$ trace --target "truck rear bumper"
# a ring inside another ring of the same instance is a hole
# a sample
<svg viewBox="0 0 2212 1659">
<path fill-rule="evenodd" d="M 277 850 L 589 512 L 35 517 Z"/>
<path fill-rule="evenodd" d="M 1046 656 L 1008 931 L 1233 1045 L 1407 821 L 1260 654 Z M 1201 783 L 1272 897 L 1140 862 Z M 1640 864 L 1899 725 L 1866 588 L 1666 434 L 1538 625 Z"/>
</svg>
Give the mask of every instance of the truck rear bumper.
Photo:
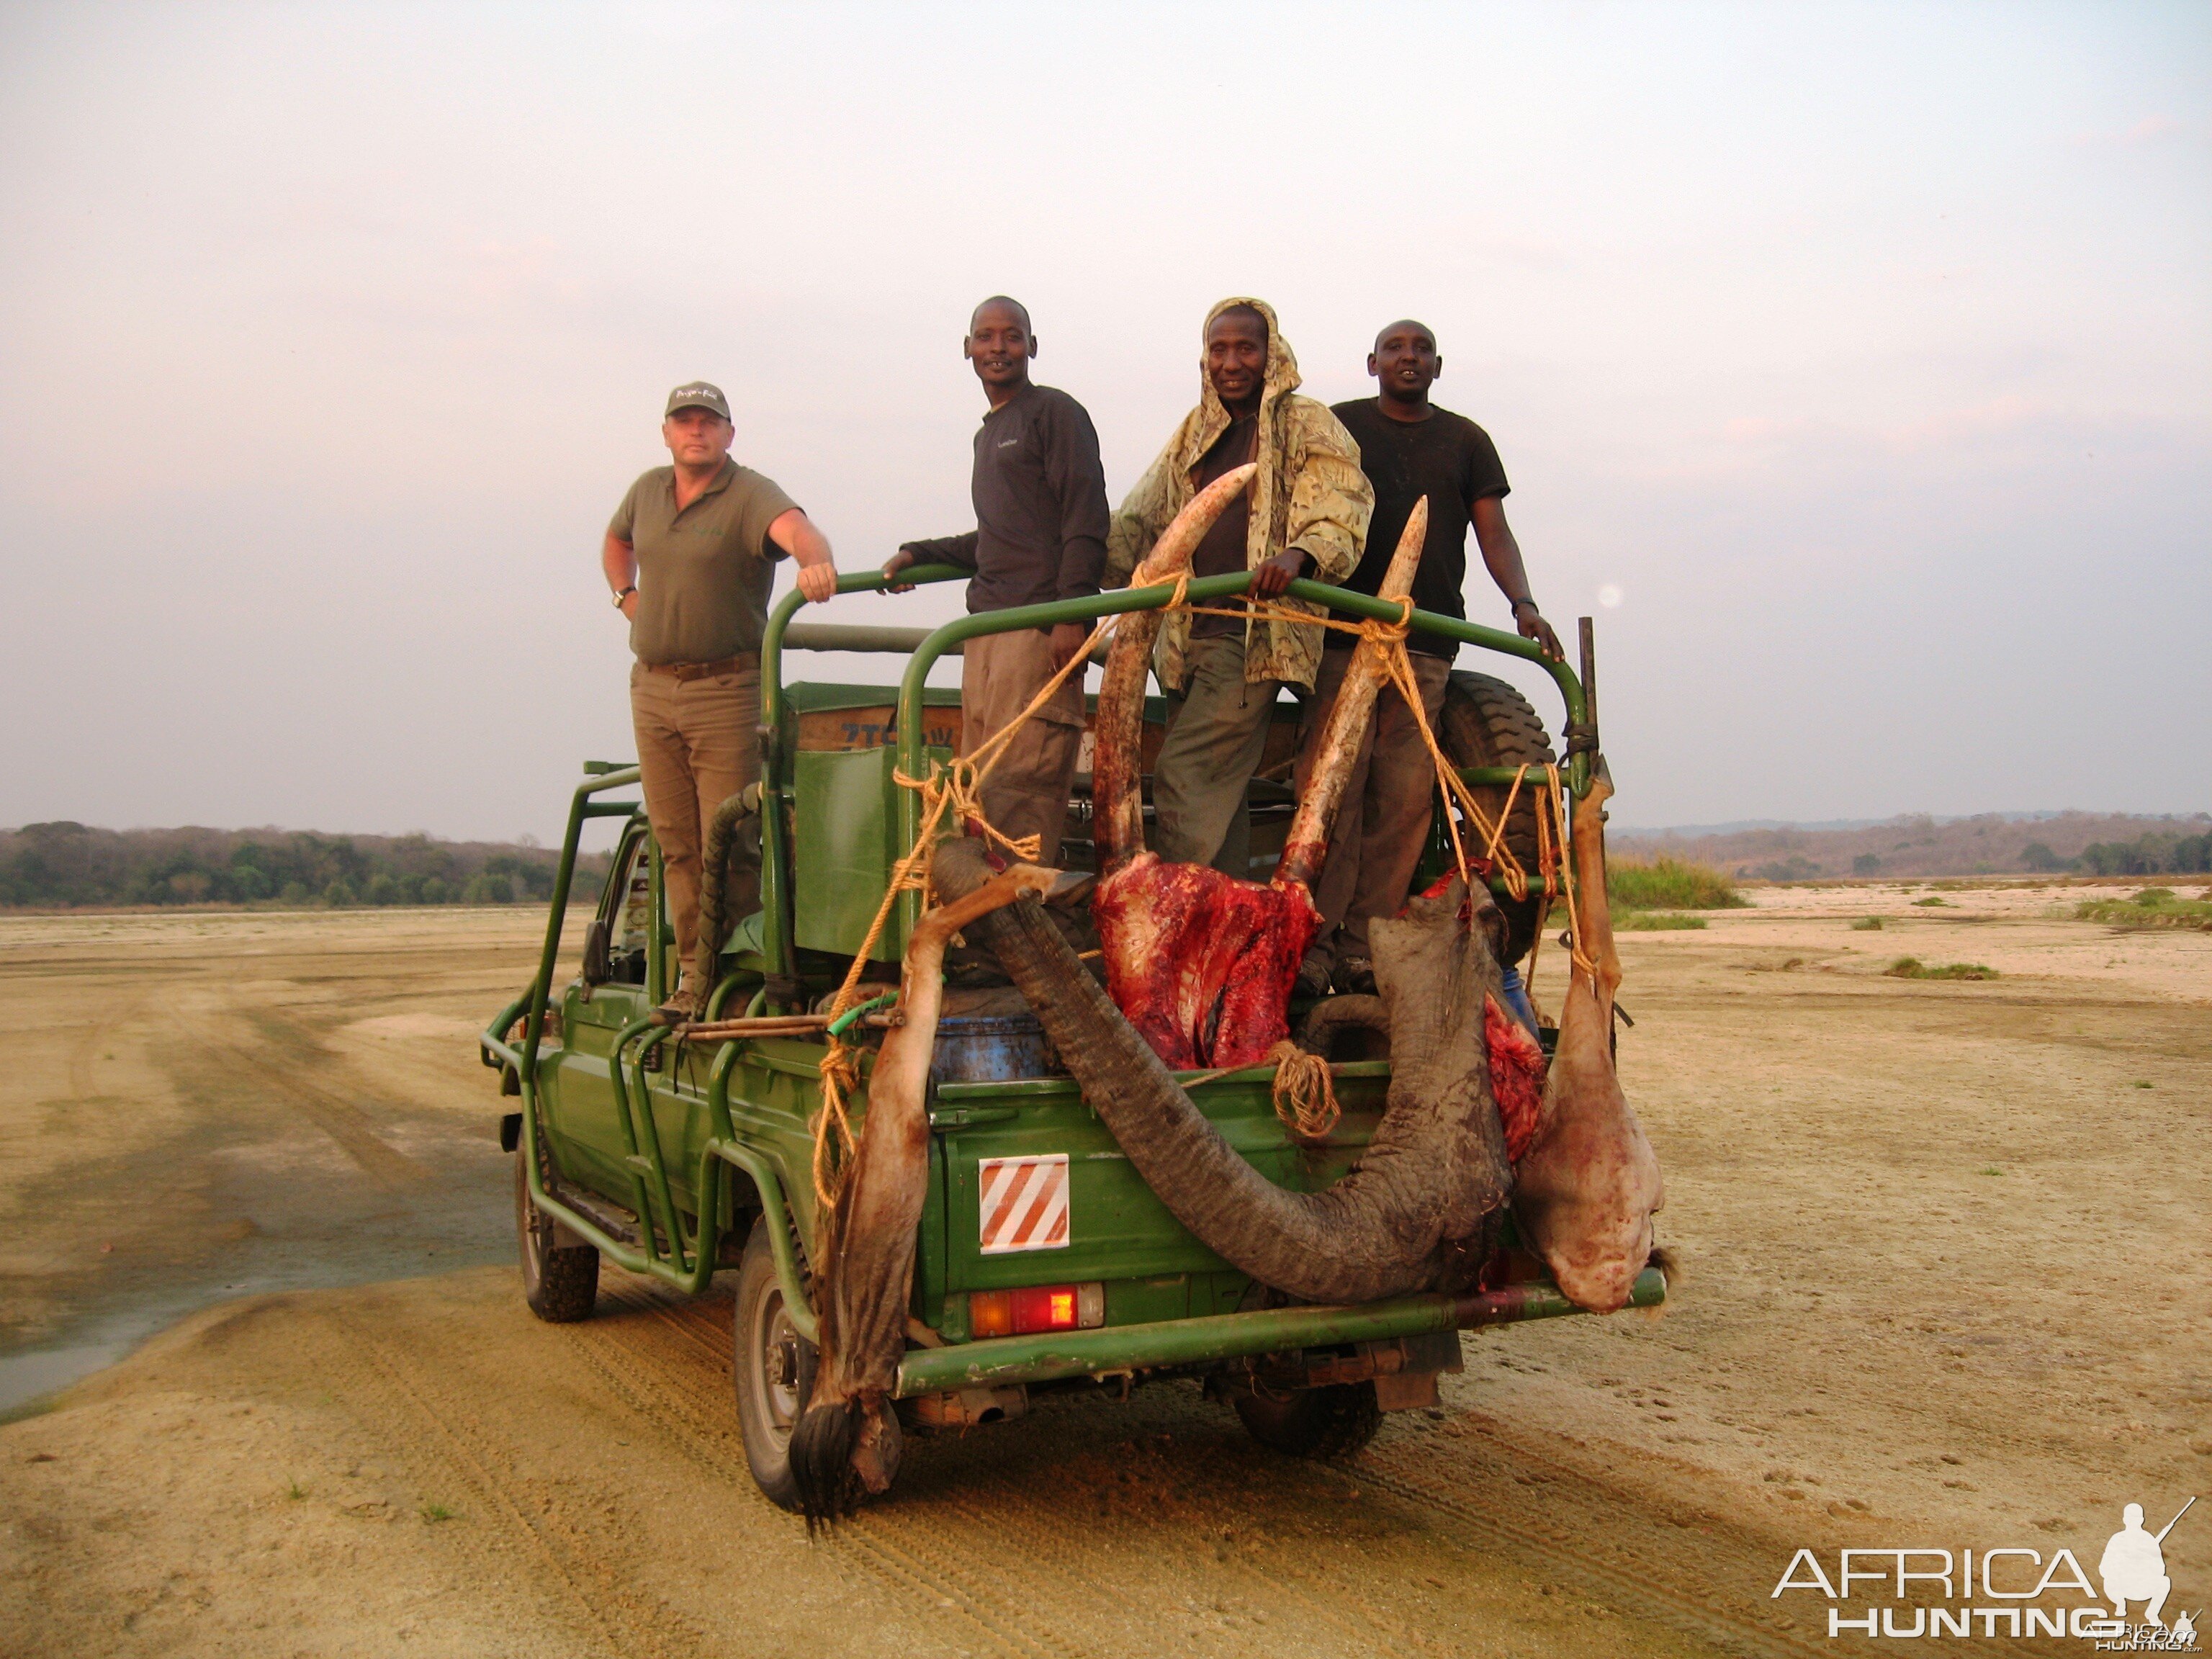
<svg viewBox="0 0 2212 1659">
<path fill-rule="evenodd" d="M 1049 1381 L 1092 1374 L 1187 1365 L 1242 1357 L 1569 1316 L 1583 1312 L 1548 1284 L 1519 1284 L 1462 1296 L 1431 1294 L 1348 1307 L 1297 1307 L 1062 1333 L 993 1339 L 907 1352 L 900 1367 L 896 1393 L 901 1398 L 961 1389 Z M 1647 1267 L 1635 1281 L 1629 1306 L 1650 1308 L 1666 1300 L 1666 1279 L 1657 1267 Z"/>
</svg>

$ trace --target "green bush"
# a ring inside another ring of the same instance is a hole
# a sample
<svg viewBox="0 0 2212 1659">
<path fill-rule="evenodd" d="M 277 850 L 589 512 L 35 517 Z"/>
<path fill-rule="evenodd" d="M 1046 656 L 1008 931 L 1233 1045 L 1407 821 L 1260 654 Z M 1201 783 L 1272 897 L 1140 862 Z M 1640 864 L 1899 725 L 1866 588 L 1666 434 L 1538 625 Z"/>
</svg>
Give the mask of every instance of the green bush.
<svg viewBox="0 0 2212 1659">
<path fill-rule="evenodd" d="M 1869 853 L 1857 855 L 1853 861 L 1853 872 L 1856 876 L 1868 876 L 1878 872 L 1881 865 L 1881 860 L 1878 854 Z"/>
<path fill-rule="evenodd" d="M 494 875 L 481 872 L 471 878 L 463 889 L 461 902 L 471 904 L 508 904 L 514 902 L 514 884 L 508 877 L 503 874 Z"/>
<path fill-rule="evenodd" d="M 1705 929 L 1709 924 L 1703 917 L 1662 911 L 1649 911 L 1625 908 L 1614 916 L 1613 922 L 1616 931 L 1663 931 Z"/>
<path fill-rule="evenodd" d="M 1616 905 L 1632 909 L 1704 910 L 1748 907 L 1749 901 L 1744 899 L 1727 876 L 1709 866 L 1662 855 L 1649 862 L 1620 860 L 1611 862 L 1607 872 L 1607 896 Z"/>
<path fill-rule="evenodd" d="M 1851 931 L 1882 931 L 1884 924 L 1881 918 L 1875 916 L 1869 916 L 1850 923 Z"/>
<path fill-rule="evenodd" d="M 2083 901 L 2075 910 L 2076 919 L 2131 929 L 2212 927 L 2212 902 L 2203 899 L 2180 899 L 2166 889 L 2149 889 L 2132 900 L 2103 899 Z"/>
<path fill-rule="evenodd" d="M 1929 896 L 1912 902 L 1915 907 L 1921 908 L 1937 907 L 1948 908 L 1948 902 L 1939 896 Z"/>
<path fill-rule="evenodd" d="M 1923 964 L 1916 957 L 1902 957 L 1893 961 L 1885 971 L 1887 975 L 1905 979 L 1979 981 L 1996 979 L 2000 976 L 1996 970 L 1979 963 Z"/>
</svg>

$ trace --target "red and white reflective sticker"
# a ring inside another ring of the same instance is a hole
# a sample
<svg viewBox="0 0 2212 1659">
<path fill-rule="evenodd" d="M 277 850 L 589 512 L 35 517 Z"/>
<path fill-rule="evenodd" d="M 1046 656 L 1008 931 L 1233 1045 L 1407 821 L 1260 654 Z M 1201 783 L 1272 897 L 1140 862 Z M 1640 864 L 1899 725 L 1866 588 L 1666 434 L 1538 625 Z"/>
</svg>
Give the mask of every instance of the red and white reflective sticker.
<svg viewBox="0 0 2212 1659">
<path fill-rule="evenodd" d="M 979 1163 L 981 1250 L 985 1255 L 1062 1248 L 1069 1243 L 1069 1171 L 1066 1154 L 982 1159 Z"/>
</svg>

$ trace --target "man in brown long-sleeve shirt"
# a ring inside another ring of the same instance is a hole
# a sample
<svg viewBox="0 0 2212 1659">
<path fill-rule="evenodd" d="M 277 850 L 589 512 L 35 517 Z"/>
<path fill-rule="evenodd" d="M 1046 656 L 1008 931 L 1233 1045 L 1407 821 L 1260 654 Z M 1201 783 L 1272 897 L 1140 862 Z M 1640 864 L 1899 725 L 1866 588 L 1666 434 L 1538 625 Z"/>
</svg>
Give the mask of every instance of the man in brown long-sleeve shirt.
<svg viewBox="0 0 2212 1659">
<path fill-rule="evenodd" d="M 946 562 L 970 568 L 967 608 L 976 614 L 1097 594 L 1109 518 L 1096 433 L 1084 406 L 1061 391 L 1032 383 L 1029 374 L 1037 344 L 1024 307 L 996 295 L 976 307 L 963 346 L 990 404 L 975 436 L 971 493 L 979 527 L 963 535 L 905 543 L 883 568 L 890 576 L 915 563 Z M 1083 677 L 1079 670 L 1013 738 L 982 787 L 981 805 L 992 825 L 1011 838 L 1036 835 L 1041 864 L 1055 864 L 1084 726 Z M 1016 718 L 1081 647 L 1090 630 L 1080 623 L 987 635 L 968 641 L 963 653 L 962 752 L 971 752 Z"/>
</svg>

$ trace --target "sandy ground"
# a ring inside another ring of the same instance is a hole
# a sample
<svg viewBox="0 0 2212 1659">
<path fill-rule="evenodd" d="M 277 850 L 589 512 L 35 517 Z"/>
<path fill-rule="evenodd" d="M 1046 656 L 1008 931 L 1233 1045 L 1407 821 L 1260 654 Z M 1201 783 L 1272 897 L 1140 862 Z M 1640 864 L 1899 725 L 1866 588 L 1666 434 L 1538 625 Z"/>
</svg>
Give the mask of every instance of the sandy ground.
<svg viewBox="0 0 2212 1659">
<path fill-rule="evenodd" d="M 1559 1322 L 1475 1337 L 1439 1412 L 1401 1413 L 1357 1462 L 1328 1468 L 1272 1457 L 1186 1385 L 1050 1404 L 1017 1424 L 913 1446 L 896 1498 L 821 1543 L 751 1492 L 735 1440 L 726 1300 L 684 1304 L 611 1269 L 592 1322 L 555 1329 L 529 1317 L 507 1266 L 506 1166 L 488 1135 L 500 1103 L 466 1037 L 526 970 L 537 920 L 515 913 L 0 921 L 1 1349 L 21 1390 L 198 1305 L 167 1334 L 0 1431 L 0 1651 L 9 1655 L 1393 1654 L 1616 1656 L 1832 1651 L 1818 1598 L 1769 1598 L 1794 1549 L 1906 1546 L 2069 1547 L 2091 1566 L 2128 1500 L 2162 1518 L 2212 1482 L 2207 1120 L 2212 1086 L 2212 934 L 2115 933 L 2063 918 L 2068 894 L 1944 888 L 1945 908 L 1914 908 L 1929 888 L 1777 889 L 1698 932 L 1625 935 L 1623 1074 L 1668 1170 L 1664 1236 L 1686 1269 L 1664 1316 Z M 2212 1521 L 2199 1510 L 2166 1540 L 2177 1609 L 2212 1602 Z M 1990 982 L 1907 982 L 1879 972 L 1898 954 L 1997 967 Z M 1996 1638 L 1955 1651 L 2087 1650 Z"/>
</svg>

